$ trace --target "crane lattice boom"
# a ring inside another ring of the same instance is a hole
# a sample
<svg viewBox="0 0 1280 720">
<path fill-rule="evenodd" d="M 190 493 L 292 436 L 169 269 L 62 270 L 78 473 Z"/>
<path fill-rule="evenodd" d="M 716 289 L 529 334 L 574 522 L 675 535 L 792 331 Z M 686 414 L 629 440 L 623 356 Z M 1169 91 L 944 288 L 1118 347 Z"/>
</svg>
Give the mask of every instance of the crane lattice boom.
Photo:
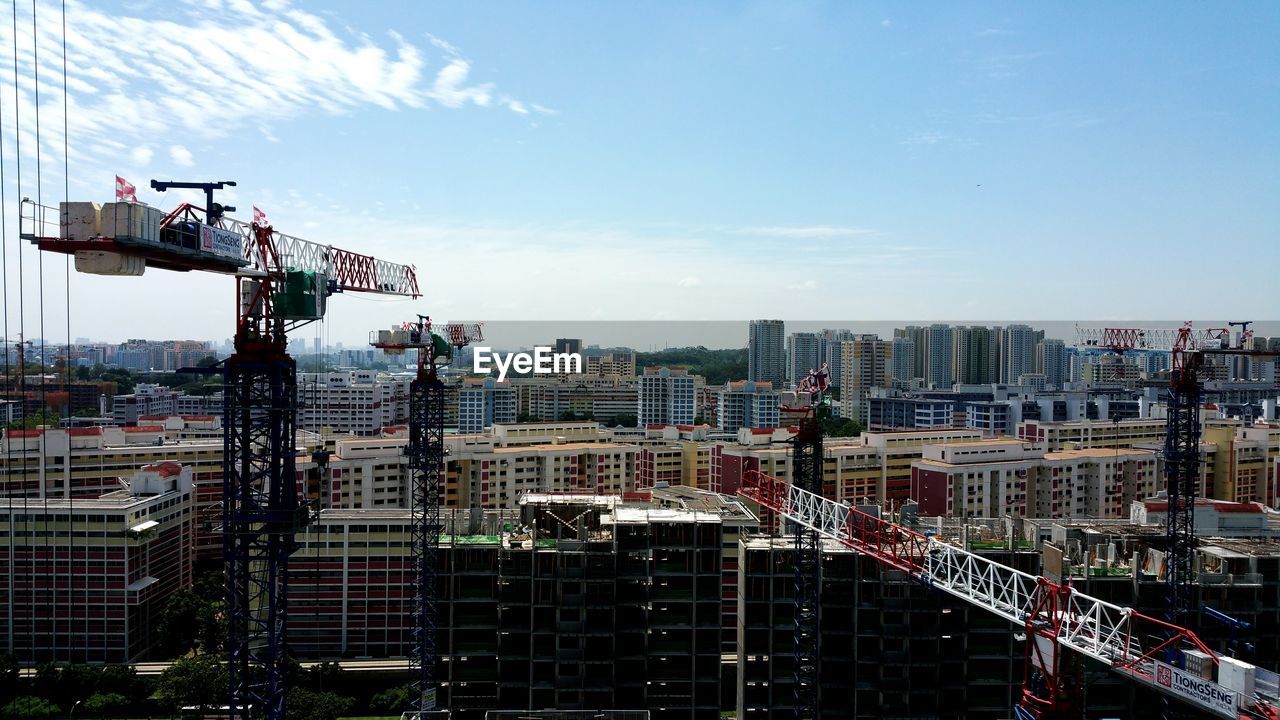
<svg viewBox="0 0 1280 720">
<path fill-rule="evenodd" d="M 205 209 L 186 202 L 161 217 L 157 211 L 138 204 L 139 212 L 128 223 L 117 220 L 113 227 L 104 221 L 98 231 L 82 234 L 67 226 L 67 213 L 23 201 L 21 236 L 35 243 L 41 250 L 70 254 L 100 252 L 143 258 L 148 266 L 181 271 L 199 271 L 256 276 L 278 276 L 291 269 L 325 275 L 337 291 L 374 293 L 414 297 L 420 296 L 414 266 L 385 261 L 328 245 L 320 244 L 226 216 L 209 226 Z M 87 206 L 91 203 L 64 203 L 68 206 Z M 63 216 L 59 224 L 46 219 Z"/>
<path fill-rule="evenodd" d="M 1248 330 L 1235 333 L 1230 327 L 1194 328 L 1186 322 L 1181 328 L 1096 328 L 1076 326 L 1077 345 L 1081 347 L 1092 347 L 1119 352 L 1138 350 L 1154 351 L 1158 352 L 1224 350 L 1241 347 L 1251 334 Z"/>
<path fill-rule="evenodd" d="M 1074 588 L 1017 570 L 897 524 L 844 505 L 757 471 L 746 474 L 739 494 L 799 524 L 906 573 L 923 582 L 1014 623 L 1024 625 L 1038 635 L 1048 632 L 1052 643 L 1098 660 L 1118 673 L 1148 687 L 1169 693 L 1156 679 L 1157 663 L 1171 646 L 1200 650 L 1218 662 L 1217 657 L 1193 632 L 1136 611 L 1085 595 Z M 1032 651 L 1051 660 L 1057 649 L 1041 646 Z"/>
</svg>

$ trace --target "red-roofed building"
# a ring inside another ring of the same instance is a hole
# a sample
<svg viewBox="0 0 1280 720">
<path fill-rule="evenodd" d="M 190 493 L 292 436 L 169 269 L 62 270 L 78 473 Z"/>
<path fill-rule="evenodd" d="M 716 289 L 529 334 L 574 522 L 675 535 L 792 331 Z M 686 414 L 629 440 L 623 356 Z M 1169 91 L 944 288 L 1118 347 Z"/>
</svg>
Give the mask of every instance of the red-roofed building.
<svg viewBox="0 0 1280 720">
<path fill-rule="evenodd" d="M 1237 502 L 1205 499 L 1195 501 L 1194 520 L 1197 534 L 1203 536 L 1280 539 L 1280 528 L 1271 525 L 1269 518 L 1272 514 L 1259 502 Z M 1163 525 L 1167 522 L 1168 510 L 1168 501 L 1161 496 L 1134 502 L 1130 507 L 1130 519 L 1133 523 Z"/>
</svg>

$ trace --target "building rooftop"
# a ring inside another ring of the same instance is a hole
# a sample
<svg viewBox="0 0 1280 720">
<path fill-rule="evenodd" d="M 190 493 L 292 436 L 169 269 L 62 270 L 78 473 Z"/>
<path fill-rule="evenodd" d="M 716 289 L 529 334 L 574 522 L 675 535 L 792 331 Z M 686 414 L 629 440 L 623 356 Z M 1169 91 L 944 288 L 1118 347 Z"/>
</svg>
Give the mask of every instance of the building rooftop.
<svg viewBox="0 0 1280 720">
<path fill-rule="evenodd" d="M 1199 549 L 1204 552 L 1221 557 L 1280 557 L 1280 544 L 1271 541 L 1261 540 L 1229 538 L 1202 538 L 1202 544 Z"/>
<path fill-rule="evenodd" d="M 745 549 L 765 549 L 772 548 L 776 550 L 794 550 L 794 539 L 789 536 L 752 535 L 743 537 L 739 540 Z M 851 548 L 835 540 L 827 538 L 821 538 L 823 552 L 838 552 L 847 553 L 854 552 Z"/>
<path fill-rule="evenodd" d="M 757 520 L 756 516 L 736 497 L 682 485 L 659 486 L 648 489 L 654 501 L 676 503 L 683 509 L 715 514 L 723 519 L 751 521 Z"/>
<path fill-rule="evenodd" d="M 50 499 L 22 498 L 0 498 L 0 510 L 17 510 L 29 514 L 42 513 L 46 514 L 53 511 L 84 513 L 111 510 L 126 511 L 140 505 L 146 504 L 176 491 L 171 491 L 157 495 L 135 495 L 124 489 L 107 492 L 96 498 Z"/>
<path fill-rule="evenodd" d="M 915 462 L 913 466 L 917 464 L 921 467 L 926 468 L 951 469 L 956 468 L 971 468 L 978 465 L 988 466 L 995 465 L 1009 465 L 1024 464 L 1030 462 L 1038 462 L 1041 458 L 1037 456 L 1012 459 L 975 459 L 971 462 L 961 463 L 953 463 L 930 459 L 921 459 Z"/>
<path fill-rule="evenodd" d="M 643 524 L 661 522 L 671 523 L 675 522 L 694 523 L 722 523 L 722 516 L 718 513 L 672 508 L 658 508 L 631 506 L 623 506 L 613 509 L 612 520 L 614 524 Z M 602 525 L 610 525 L 610 517 L 602 515 L 601 520 Z"/>
<path fill-rule="evenodd" d="M 637 449 L 637 446 L 629 444 L 608 442 L 567 442 L 563 443 L 539 443 L 524 445 L 494 447 L 492 451 L 495 454 L 515 454 L 527 452 L 531 450 L 538 451 L 568 451 L 591 450 Z"/>
<path fill-rule="evenodd" d="M 1132 456 L 1137 455 L 1150 456 L 1154 459 L 1155 451 L 1135 448 L 1087 448 L 1085 449 L 1072 449 L 1046 452 L 1044 456 L 1045 460 L 1084 458 L 1095 458 L 1104 459 L 1119 456 Z"/>
</svg>

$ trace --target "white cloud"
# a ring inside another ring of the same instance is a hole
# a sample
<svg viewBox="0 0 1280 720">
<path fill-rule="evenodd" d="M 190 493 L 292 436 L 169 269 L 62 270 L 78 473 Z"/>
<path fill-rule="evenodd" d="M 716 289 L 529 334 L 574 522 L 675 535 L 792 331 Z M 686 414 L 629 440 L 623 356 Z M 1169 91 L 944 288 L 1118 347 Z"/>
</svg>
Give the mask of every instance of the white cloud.
<svg viewBox="0 0 1280 720">
<path fill-rule="evenodd" d="M 899 142 L 904 146 L 913 147 L 934 145 L 948 138 L 947 134 L 936 132 L 926 132 L 905 139 Z"/>
<path fill-rule="evenodd" d="M 71 157 L 77 158 L 80 176 L 94 169 L 86 165 L 115 165 L 121 156 L 141 157 L 136 145 L 165 138 L 226 136 L 247 125 L 269 141 L 276 141 L 273 124 L 312 113 L 342 114 L 370 107 L 392 110 L 425 108 L 433 104 L 450 108 L 493 105 L 494 84 L 471 79 L 472 63 L 458 55 L 458 48 L 437 37 L 416 45 L 391 30 L 378 37 L 351 30 L 326 17 L 293 7 L 285 0 L 226 0 L 221 3 L 179 3 L 171 14 L 146 14 L 140 9 L 107 12 L 87 2 L 67 2 L 67 122 Z M 64 41 L 54 11 L 41 7 L 37 33 L 30 15 L 19 14 L 17 36 L 39 39 L 42 141 L 51 154 L 63 154 L 63 92 L 60 50 Z M 18 86 L 23 148 L 34 147 L 34 56 L 29 43 L 17 48 Z M 5 113 L 3 132 L 10 152 L 17 133 L 12 113 Z M 542 107 L 511 97 L 504 106 L 518 112 Z M 443 65 L 428 59 L 426 49 L 433 45 L 449 54 Z M 13 47 L 0 44 L 0 66 L 14 65 Z M 13 77 L 0 77 L 0 94 L 14 97 Z M 120 38 L 165 38 L 165 42 L 121 43 Z"/>
<path fill-rule="evenodd" d="M 138 146 L 131 151 L 130 158 L 135 165 L 144 166 L 148 164 L 154 155 L 154 151 L 148 146 Z"/>
<path fill-rule="evenodd" d="M 757 226 L 738 228 L 733 232 L 740 234 L 787 238 L 832 238 L 876 234 L 877 230 L 862 228 L 820 225 L 818 226 Z"/>
<path fill-rule="evenodd" d="M 691 276 L 680 279 L 677 283 L 678 286 L 686 288 L 697 287 L 702 284 L 701 280 L 698 277 Z"/>
<path fill-rule="evenodd" d="M 887 19 L 882 20 L 880 24 L 881 24 L 882 27 L 887 27 L 885 28 L 892 26 L 892 22 L 891 20 L 886 18 Z"/>
<path fill-rule="evenodd" d="M 816 289 L 818 285 L 816 281 L 811 279 L 802 282 L 788 285 L 788 290 L 797 291 L 807 291 Z"/>
<path fill-rule="evenodd" d="M 425 34 L 433 46 L 443 51 L 452 57 L 460 57 L 461 53 L 460 49 L 448 42 L 430 33 Z"/>
<path fill-rule="evenodd" d="M 190 167 L 194 165 L 193 155 L 190 150 L 181 145 L 174 145 L 169 148 L 169 153 L 172 160 L 178 165 L 184 167 Z"/>
<path fill-rule="evenodd" d="M 470 67 L 469 61 L 458 58 L 451 61 L 437 73 L 432 88 L 426 95 L 445 107 L 458 108 L 469 102 L 482 106 L 488 106 L 491 101 L 492 83 L 470 86 L 466 85 Z"/>
</svg>

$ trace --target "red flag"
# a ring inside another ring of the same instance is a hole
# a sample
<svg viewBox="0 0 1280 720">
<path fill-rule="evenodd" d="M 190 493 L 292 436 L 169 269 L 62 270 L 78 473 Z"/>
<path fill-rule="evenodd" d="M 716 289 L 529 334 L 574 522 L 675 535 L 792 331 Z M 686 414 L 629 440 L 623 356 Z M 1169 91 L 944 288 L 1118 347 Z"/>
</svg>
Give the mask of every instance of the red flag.
<svg viewBox="0 0 1280 720">
<path fill-rule="evenodd" d="M 253 223 L 261 227 L 267 227 L 271 225 L 265 213 L 255 206 L 253 208 Z"/>
<path fill-rule="evenodd" d="M 118 201 L 123 201 L 133 203 L 137 203 L 136 190 L 135 186 L 129 183 L 117 174 L 115 181 L 115 196 Z"/>
</svg>

